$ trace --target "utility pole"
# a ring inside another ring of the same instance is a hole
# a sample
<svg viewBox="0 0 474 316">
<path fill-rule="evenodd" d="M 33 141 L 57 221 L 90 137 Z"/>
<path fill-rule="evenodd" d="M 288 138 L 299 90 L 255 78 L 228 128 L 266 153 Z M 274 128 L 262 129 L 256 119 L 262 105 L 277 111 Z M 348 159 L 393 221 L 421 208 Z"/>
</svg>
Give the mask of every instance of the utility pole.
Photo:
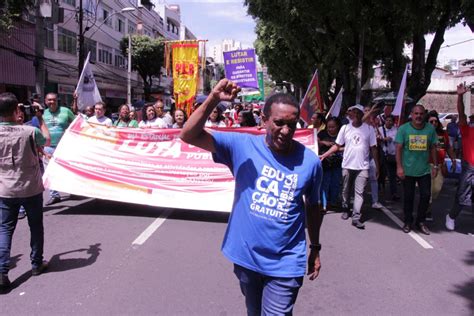
<svg viewBox="0 0 474 316">
<path fill-rule="evenodd" d="M 83 21 L 83 5 L 82 0 L 79 0 L 79 9 L 78 16 L 79 32 L 78 41 L 79 46 L 78 51 L 79 49 L 78 68 L 78 78 L 80 77 L 84 64 L 84 58 L 85 60 L 84 53 L 84 42 Z"/>
<path fill-rule="evenodd" d="M 45 40 L 44 23 L 44 19 L 41 13 L 40 6 L 42 0 L 36 0 L 35 5 L 35 18 L 36 22 L 35 29 L 35 58 L 34 62 L 35 72 L 35 91 L 44 99 L 45 74 L 44 61 L 44 46 Z"/>
</svg>

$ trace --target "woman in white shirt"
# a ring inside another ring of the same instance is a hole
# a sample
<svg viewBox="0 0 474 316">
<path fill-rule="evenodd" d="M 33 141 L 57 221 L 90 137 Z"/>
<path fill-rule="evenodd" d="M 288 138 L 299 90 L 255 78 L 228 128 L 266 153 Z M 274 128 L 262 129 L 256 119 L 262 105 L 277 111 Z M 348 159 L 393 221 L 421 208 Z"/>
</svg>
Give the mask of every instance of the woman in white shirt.
<svg viewBox="0 0 474 316">
<path fill-rule="evenodd" d="M 214 108 L 205 124 L 205 127 L 217 127 L 221 128 L 222 127 L 226 127 L 225 119 L 224 118 L 222 114 L 223 113 L 221 108 L 218 106 Z"/>
<path fill-rule="evenodd" d="M 139 124 L 140 129 L 141 128 L 166 128 L 167 124 L 160 118 L 158 118 L 155 110 L 152 104 L 145 106 L 142 111 L 142 115 L 143 119 Z"/>
</svg>

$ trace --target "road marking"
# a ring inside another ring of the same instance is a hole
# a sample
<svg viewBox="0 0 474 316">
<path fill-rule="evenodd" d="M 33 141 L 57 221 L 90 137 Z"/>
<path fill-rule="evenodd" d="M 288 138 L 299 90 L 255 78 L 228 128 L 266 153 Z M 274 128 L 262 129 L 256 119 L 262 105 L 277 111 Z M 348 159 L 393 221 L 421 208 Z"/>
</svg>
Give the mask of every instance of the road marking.
<svg viewBox="0 0 474 316">
<path fill-rule="evenodd" d="M 132 246 L 138 246 L 143 245 L 150 236 L 161 226 L 172 212 L 173 211 L 169 209 L 165 209 L 162 214 L 151 223 L 132 243 Z"/>
<path fill-rule="evenodd" d="M 413 231 L 407 234 L 411 237 L 424 248 L 427 249 L 433 249 L 433 246 L 432 246 L 426 241 L 417 233 Z M 387 216 L 401 228 L 403 228 L 404 224 L 403 222 L 388 209 L 384 206 L 381 209 Z"/>
</svg>

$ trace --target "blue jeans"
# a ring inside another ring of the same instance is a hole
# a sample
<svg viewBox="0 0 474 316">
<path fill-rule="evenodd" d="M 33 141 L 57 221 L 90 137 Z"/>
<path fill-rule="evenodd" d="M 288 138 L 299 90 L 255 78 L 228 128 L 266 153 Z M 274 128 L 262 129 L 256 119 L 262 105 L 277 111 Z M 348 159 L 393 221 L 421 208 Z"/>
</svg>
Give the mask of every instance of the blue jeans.
<svg viewBox="0 0 474 316">
<path fill-rule="evenodd" d="M 342 169 L 337 167 L 335 168 L 329 168 L 323 170 L 323 176 L 321 188 L 321 193 L 323 209 L 326 209 L 328 202 L 334 205 L 337 201 L 339 196 L 342 174 Z"/>
<path fill-rule="evenodd" d="M 30 258 L 33 268 L 40 266 L 43 260 L 44 228 L 43 230 L 43 198 L 42 193 L 37 195 L 25 198 L 4 198 L 0 197 L 0 273 L 7 274 L 10 267 L 10 254 L 13 234 L 17 223 L 20 206 L 23 205 L 27 213 L 28 224 L 30 228 L 31 237 L 30 242 L 31 249 Z"/>
<path fill-rule="evenodd" d="M 245 297 L 247 311 L 247 315 L 251 316 L 270 315 L 291 315 L 299 290 L 303 283 L 303 276 L 294 278 L 290 278 L 272 277 L 261 274 L 245 268 L 241 266 L 234 264 L 234 272 L 239 280 L 242 293 Z"/>
<path fill-rule="evenodd" d="M 53 155 L 56 148 L 57 147 L 44 147 L 44 152 L 52 156 Z M 50 198 L 60 198 L 60 196 L 59 192 L 54 190 L 49 190 Z M 44 160 L 43 158 L 44 165 L 44 169 L 46 169 L 48 165 L 50 159 L 46 158 Z"/>
</svg>

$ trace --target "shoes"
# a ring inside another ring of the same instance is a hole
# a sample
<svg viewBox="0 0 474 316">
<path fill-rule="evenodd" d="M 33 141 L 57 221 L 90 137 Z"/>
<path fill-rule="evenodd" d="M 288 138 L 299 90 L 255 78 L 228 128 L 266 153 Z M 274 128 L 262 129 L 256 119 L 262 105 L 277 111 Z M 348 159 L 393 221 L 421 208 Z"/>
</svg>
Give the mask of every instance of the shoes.
<svg viewBox="0 0 474 316">
<path fill-rule="evenodd" d="M 383 206 L 380 202 L 376 202 L 372 204 L 372 208 L 377 209 L 382 209 L 383 207 Z"/>
<path fill-rule="evenodd" d="M 402 229 L 404 233 L 409 233 L 411 230 L 411 225 L 406 223 L 403 227 Z"/>
<path fill-rule="evenodd" d="M 450 217 L 448 213 L 446 216 L 446 218 L 445 225 L 448 230 L 453 231 L 455 228 L 455 220 Z"/>
<path fill-rule="evenodd" d="M 52 197 L 46 202 L 46 206 L 52 205 L 60 202 L 61 200 L 61 198 L 59 197 Z"/>
<path fill-rule="evenodd" d="M 11 283 L 9 279 L 7 274 L 0 273 L 0 289 L 4 289 L 9 287 Z"/>
<path fill-rule="evenodd" d="M 365 225 L 361 222 L 359 221 L 361 220 L 353 220 L 352 223 L 352 225 L 359 229 L 365 229 Z"/>
<path fill-rule="evenodd" d="M 431 212 L 427 214 L 426 213 L 425 220 L 425 221 L 432 222 L 433 222 L 433 217 Z"/>
<path fill-rule="evenodd" d="M 24 209 L 20 209 L 18 216 L 18 219 L 22 219 L 26 217 L 26 211 Z"/>
<path fill-rule="evenodd" d="M 43 261 L 41 265 L 37 267 L 33 267 L 31 271 L 33 276 L 37 276 L 41 274 L 46 270 L 47 270 L 48 266 L 48 261 Z"/>
<path fill-rule="evenodd" d="M 396 194 L 393 194 L 392 196 L 392 200 L 395 201 L 396 201 L 400 200 L 400 196 Z"/>
<path fill-rule="evenodd" d="M 341 219 L 346 220 L 347 220 L 350 216 L 349 212 L 343 212 L 341 216 Z"/>
<path fill-rule="evenodd" d="M 430 232 L 426 225 L 424 223 L 420 223 L 418 224 L 417 225 L 417 229 L 422 233 L 426 235 L 430 235 Z"/>
</svg>

